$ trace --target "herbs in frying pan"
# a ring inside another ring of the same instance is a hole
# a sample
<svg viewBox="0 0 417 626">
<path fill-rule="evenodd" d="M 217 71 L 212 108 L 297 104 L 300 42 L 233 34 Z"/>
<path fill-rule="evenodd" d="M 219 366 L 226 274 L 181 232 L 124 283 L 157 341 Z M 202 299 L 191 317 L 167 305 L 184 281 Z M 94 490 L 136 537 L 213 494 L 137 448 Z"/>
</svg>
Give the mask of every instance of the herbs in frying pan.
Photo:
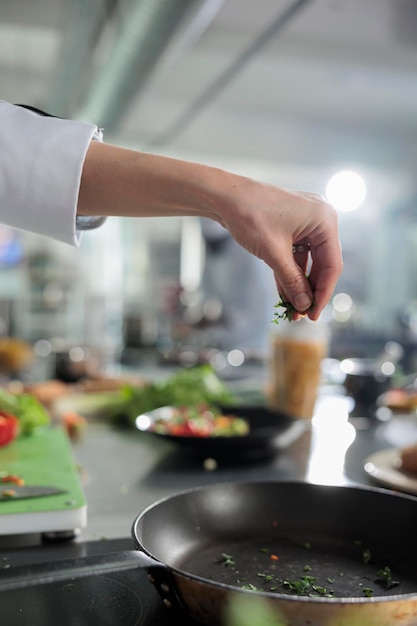
<svg viewBox="0 0 417 626">
<path fill-rule="evenodd" d="M 369 549 L 368 548 L 363 550 L 363 555 L 362 553 L 364 563 L 367 564 L 371 561 L 371 553 Z"/>
<path fill-rule="evenodd" d="M 392 589 L 390 588 L 400 585 L 399 581 L 393 579 L 392 576 L 391 570 L 389 566 L 385 566 L 385 567 L 377 572 L 377 576 L 376 581 L 378 584 L 382 584 L 386 589 Z"/>
<path fill-rule="evenodd" d="M 222 553 L 220 560 L 219 558 L 219 563 L 227 567 L 235 565 L 235 561 L 234 559 L 231 555 L 224 553 Z"/>
<path fill-rule="evenodd" d="M 288 576 L 288 563 L 286 569 L 281 570 L 280 558 L 266 548 L 260 548 L 259 552 L 268 558 L 269 562 L 266 568 L 257 572 L 256 576 L 260 584 L 249 582 L 240 570 L 236 559 L 228 553 L 223 553 L 217 562 L 222 566 L 230 568 L 236 575 L 235 584 L 248 591 L 285 593 L 300 596 L 333 598 L 343 594 L 337 594 L 333 587 L 338 577 L 343 577 L 345 572 L 341 571 L 325 577 L 316 575 L 313 566 L 308 563 L 301 567 L 302 571 L 298 573 L 294 567 L 294 575 Z M 376 585 L 386 590 L 399 585 L 400 581 L 394 580 L 390 567 L 386 565 L 375 573 L 371 571 L 368 576 L 364 574 L 362 580 L 358 580 L 358 593 L 363 593 L 367 597 L 372 597 L 376 589 L 368 585 L 364 587 L 364 580 L 371 581 Z M 361 550 L 360 559 L 367 568 L 372 561 L 370 548 Z M 301 547 L 311 547 L 309 542 L 304 542 Z M 361 545 L 358 541 L 354 543 Z"/>
<path fill-rule="evenodd" d="M 374 580 L 375 583 L 387 590 L 399 585 L 400 582 L 392 578 L 391 570 L 389 566 L 385 566 L 385 567 L 378 571 Z M 363 594 L 367 597 L 372 597 L 375 590 L 370 587 L 362 587 Z M 362 583 L 359 583 L 359 586 L 362 586 Z"/>
<path fill-rule="evenodd" d="M 295 595 L 308 596 L 312 596 L 316 595 L 324 597 L 334 597 L 334 591 L 324 586 L 317 584 L 317 580 L 315 576 L 305 575 L 295 580 L 284 580 L 282 583 L 283 588 L 290 591 Z"/>
<path fill-rule="evenodd" d="M 258 588 L 252 584 L 245 584 L 241 586 L 242 589 L 250 591 L 263 591 L 263 589 L 259 588 Z"/>
<path fill-rule="evenodd" d="M 385 567 L 377 572 L 377 577 L 385 582 L 391 581 L 392 579 L 392 575 L 390 567 L 386 566 Z"/>
<path fill-rule="evenodd" d="M 282 578 L 271 572 L 258 572 L 257 577 L 262 580 L 262 587 L 249 583 L 240 584 L 239 579 L 236 582 L 244 589 L 250 591 L 264 591 L 277 592 L 281 589 L 294 595 L 302 595 L 328 597 L 334 597 L 334 590 L 319 583 L 317 577 L 306 574 L 294 579 Z M 224 567 L 229 567 L 236 572 L 236 563 L 235 558 L 231 555 L 223 552 L 217 562 Z M 304 571 L 306 572 L 311 570 L 311 566 L 305 564 Z M 275 562 L 278 560 L 270 558 L 277 555 L 272 554 L 268 557 Z M 265 548 L 260 551 L 265 553 Z"/>
<path fill-rule="evenodd" d="M 278 586 L 279 584 L 284 591 L 289 591 L 292 595 L 307 596 L 334 597 L 334 590 L 325 586 L 318 584 L 316 576 L 304 575 L 298 578 L 292 579 L 283 579 L 277 578 L 268 574 L 260 574 L 259 572 L 258 576 L 264 579 L 264 583 L 267 584 L 272 583 L 269 587 L 269 591 L 278 591 Z"/>
</svg>

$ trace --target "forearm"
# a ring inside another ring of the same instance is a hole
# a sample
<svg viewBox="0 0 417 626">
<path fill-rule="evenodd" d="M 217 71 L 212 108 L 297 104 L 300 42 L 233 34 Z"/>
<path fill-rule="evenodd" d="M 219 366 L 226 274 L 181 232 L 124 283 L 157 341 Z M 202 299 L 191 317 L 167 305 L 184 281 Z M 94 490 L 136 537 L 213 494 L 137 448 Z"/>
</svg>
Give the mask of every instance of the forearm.
<svg viewBox="0 0 417 626">
<path fill-rule="evenodd" d="M 234 175 L 216 168 L 171 158 L 119 148 L 106 144 L 98 144 L 92 143 L 88 151 L 83 170 L 78 203 L 78 215 L 96 215 L 142 217 L 179 216 L 192 215 L 203 216 L 222 221 L 221 215 L 223 211 L 227 214 L 227 206 L 230 202 L 227 187 L 233 185 Z"/>
</svg>

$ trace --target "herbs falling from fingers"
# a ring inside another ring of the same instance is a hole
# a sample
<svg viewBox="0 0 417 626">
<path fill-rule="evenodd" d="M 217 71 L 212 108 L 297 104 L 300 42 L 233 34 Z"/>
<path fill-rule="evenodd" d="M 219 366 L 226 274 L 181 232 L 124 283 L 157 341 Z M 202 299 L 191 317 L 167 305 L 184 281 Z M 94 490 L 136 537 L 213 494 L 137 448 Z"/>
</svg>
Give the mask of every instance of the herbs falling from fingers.
<svg viewBox="0 0 417 626">
<path fill-rule="evenodd" d="M 308 311 L 312 311 L 315 307 L 315 303 L 314 301 L 308 310 L 301 312 L 297 310 L 291 302 L 281 299 L 278 303 L 274 305 L 274 308 L 278 309 L 274 314 L 273 323 L 279 324 L 280 320 L 293 321 L 296 314 L 305 315 Z"/>
</svg>

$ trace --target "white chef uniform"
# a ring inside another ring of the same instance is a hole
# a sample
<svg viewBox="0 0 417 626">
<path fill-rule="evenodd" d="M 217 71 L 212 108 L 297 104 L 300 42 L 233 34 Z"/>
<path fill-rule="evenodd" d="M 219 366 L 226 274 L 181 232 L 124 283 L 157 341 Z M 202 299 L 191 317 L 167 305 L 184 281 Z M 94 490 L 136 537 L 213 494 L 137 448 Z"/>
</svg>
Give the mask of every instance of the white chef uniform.
<svg viewBox="0 0 417 626">
<path fill-rule="evenodd" d="M 81 122 L 46 116 L 19 106 L 0 101 L 0 222 L 11 227 L 36 233 L 73 245 L 79 245 L 80 231 L 96 227 L 103 222 L 103 218 L 76 217 L 76 211 L 82 170 L 88 146 L 92 140 L 102 140 L 102 132 L 94 125 Z"/>
</svg>

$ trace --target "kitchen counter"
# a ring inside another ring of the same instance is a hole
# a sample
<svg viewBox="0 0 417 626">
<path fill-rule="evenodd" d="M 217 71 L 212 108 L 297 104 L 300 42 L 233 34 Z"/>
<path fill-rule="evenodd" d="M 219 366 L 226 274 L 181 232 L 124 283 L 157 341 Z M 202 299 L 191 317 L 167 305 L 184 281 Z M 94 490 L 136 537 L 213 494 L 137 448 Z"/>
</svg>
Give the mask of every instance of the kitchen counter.
<svg viewBox="0 0 417 626">
<path fill-rule="evenodd" d="M 81 466 L 88 506 L 88 526 L 82 533 L 82 540 L 90 540 L 102 537 L 114 538 L 130 534 L 130 527 L 136 515 L 149 505 L 164 497 L 182 490 L 214 483 L 244 480 L 305 480 L 312 483 L 339 485 L 352 484 L 375 484 L 363 469 L 364 458 L 377 450 L 409 443 L 410 432 L 399 421 L 382 422 L 374 418 L 360 417 L 350 418 L 348 398 L 324 393 L 319 400 L 315 418 L 302 435 L 284 450 L 280 450 L 272 457 L 257 461 L 220 463 L 214 470 L 207 470 L 201 460 L 186 456 L 176 445 L 133 431 L 113 428 L 103 423 L 92 423 L 87 428 L 83 440 L 74 444 L 74 454 Z"/>
<path fill-rule="evenodd" d="M 232 459 L 227 463 L 219 462 L 215 469 L 207 470 L 202 459 L 189 456 L 174 444 L 139 432 L 111 427 L 103 423 L 90 423 L 81 442 L 74 443 L 74 454 L 80 464 L 88 506 L 88 525 L 79 539 L 88 540 L 104 537 L 111 538 L 129 535 L 132 523 L 138 513 L 158 500 L 182 490 L 214 483 L 243 480 L 284 479 L 305 479 L 309 472 L 309 453 L 315 429 L 308 429 L 285 451 L 278 451 L 275 456 L 257 461 L 236 462 Z"/>
<path fill-rule="evenodd" d="M 363 469 L 364 459 L 375 451 L 394 446 L 407 445 L 410 440 L 410 431 L 394 418 L 384 423 L 375 418 L 349 417 L 349 397 L 325 392 L 320 395 L 315 417 L 302 434 L 286 448 L 277 450 L 273 456 L 257 460 L 244 461 L 232 459 L 207 466 L 201 459 L 188 456 L 175 444 L 131 429 L 113 426 L 98 417 L 89 420 L 80 440 L 72 442 L 73 455 L 78 466 L 87 503 L 87 524 L 73 541 L 81 542 L 129 537 L 134 519 L 144 509 L 160 499 L 186 489 L 216 483 L 245 480 L 298 480 L 321 484 L 339 485 L 360 484 L 370 485 L 375 484 Z M 0 547 L 12 545 L 11 541 L 28 542 L 31 538 L 0 536 Z"/>
<path fill-rule="evenodd" d="M 73 444 L 74 455 L 79 467 L 88 505 L 88 525 L 75 540 L 84 541 L 129 536 L 132 524 L 137 514 L 158 500 L 182 490 L 214 483 L 244 480 L 301 480 L 321 484 L 341 485 L 354 484 L 375 485 L 363 468 L 364 459 L 377 450 L 409 443 L 410 432 L 402 425 L 401 420 L 382 422 L 374 418 L 360 417 L 350 418 L 348 398 L 324 393 L 319 400 L 315 417 L 296 441 L 270 458 L 244 462 L 230 459 L 228 463 L 219 463 L 215 469 L 207 470 L 202 460 L 187 456 L 176 445 L 146 435 L 138 431 L 113 427 L 101 421 L 90 422 L 81 440 Z"/>
</svg>

